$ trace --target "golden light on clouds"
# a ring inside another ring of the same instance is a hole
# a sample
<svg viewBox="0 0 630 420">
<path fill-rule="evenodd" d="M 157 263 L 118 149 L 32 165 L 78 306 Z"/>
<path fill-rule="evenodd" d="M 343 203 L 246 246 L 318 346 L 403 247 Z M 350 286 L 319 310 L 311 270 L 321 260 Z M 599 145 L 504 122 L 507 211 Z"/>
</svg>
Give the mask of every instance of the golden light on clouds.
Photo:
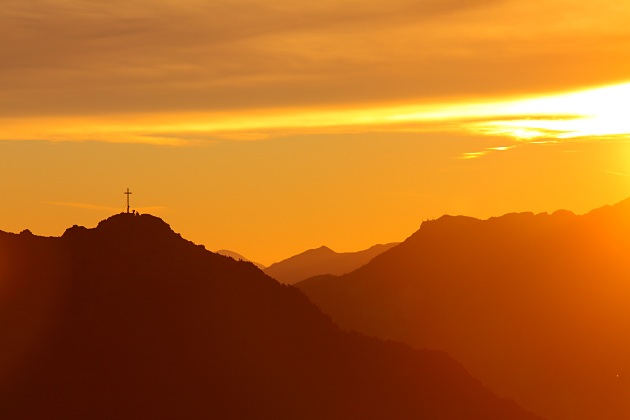
<svg viewBox="0 0 630 420">
<path fill-rule="evenodd" d="M 568 139 L 574 138 L 603 137 L 630 138 L 630 120 L 627 113 L 630 108 L 630 83 L 565 94 L 520 101 L 506 104 L 504 115 L 516 117 L 508 120 L 483 122 L 476 125 L 481 132 L 488 134 L 507 135 L 524 140 L 543 138 Z M 536 116 L 531 118 L 517 118 L 529 115 Z"/>
<path fill-rule="evenodd" d="M 630 5 L 620 1 L 586 1 L 546 0 L 534 3 L 517 0 L 395 0 L 385 3 L 379 0 L 300 2 L 280 0 L 242 0 L 220 1 L 114 0 L 99 4 L 78 0 L 5 0 L 0 11 L 0 58 L 0 116 L 31 117 L 132 114 L 167 114 L 210 113 L 234 110 L 359 109 L 414 103 L 445 103 L 572 90 L 622 81 L 630 72 L 630 60 L 628 56 Z"/>
<path fill-rule="evenodd" d="M 184 145 L 210 139 L 260 140 L 279 135 L 310 133 L 388 131 L 475 131 L 482 134 L 513 137 L 518 140 L 553 139 L 569 139 L 579 137 L 618 137 L 630 136 L 630 122 L 625 111 L 630 108 L 630 83 L 576 92 L 522 99 L 514 99 L 492 102 L 467 102 L 337 109 L 287 109 L 197 113 L 175 113 L 135 114 L 89 117 L 29 119 L 29 125 L 19 121 L 4 120 L 2 135 L 4 139 L 31 139 L 57 141 L 96 141 L 169 145 Z M 493 148 L 498 151 L 508 150 L 508 146 Z"/>
<path fill-rule="evenodd" d="M 3 63 L 0 67 L 0 140 L 90 141 L 166 145 L 181 145 L 221 139 L 254 140 L 303 133 L 386 131 L 466 131 L 526 139 L 621 134 L 627 129 L 610 99 L 622 103 L 623 87 L 554 96 L 554 92 L 569 92 L 616 81 L 630 74 L 629 27 L 630 5 L 621 2 L 546 0 L 535 4 L 514 0 L 394 0 L 386 4 L 377 0 L 357 1 L 288 2 L 283 0 L 181 1 L 118 0 L 100 4 L 76 0 L 6 0 L 0 13 L 0 53 Z"/>
</svg>

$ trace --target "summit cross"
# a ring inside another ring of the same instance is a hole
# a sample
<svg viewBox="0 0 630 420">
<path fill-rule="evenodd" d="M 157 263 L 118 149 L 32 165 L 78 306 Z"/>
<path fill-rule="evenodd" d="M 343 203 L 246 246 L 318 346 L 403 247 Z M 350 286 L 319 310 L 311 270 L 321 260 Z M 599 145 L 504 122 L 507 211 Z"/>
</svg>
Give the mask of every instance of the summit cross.
<svg viewBox="0 0 630 420">
<path fill-rule="evenodd" d="M 129 191 L 129 188 L 126 189 L 128 190 L 124 193 L 127 197 L 127 213 L 131 212 L 130 211 L 130 195 L 133 193 Z"/>
</svg>

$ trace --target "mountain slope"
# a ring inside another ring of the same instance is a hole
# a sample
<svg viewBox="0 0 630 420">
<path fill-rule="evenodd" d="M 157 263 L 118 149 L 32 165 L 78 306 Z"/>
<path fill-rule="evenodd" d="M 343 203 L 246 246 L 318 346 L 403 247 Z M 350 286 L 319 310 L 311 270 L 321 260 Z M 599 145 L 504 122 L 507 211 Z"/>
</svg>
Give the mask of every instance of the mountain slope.
<svg viewBox="0 0 630 420">
<path fill-rule="evenodd" d="M 96 229 L 69 228 L 61 238 L 40 238 L 25 232 L 20 235 L 0 233 L 1 278 L 0 307 L 0 418 L 15 419 L 174 419 L 220 418 L 225 419 L 509 419 L 534 420 L 533 416 L 508 401 L 496 398 L 443 352 L 415 351 L 408 347 L 341 331 L 295 288 L 278 284 L 250 263 L 234 261 L 186 241 L 155 216 L 121 214 L 101 222 Z"/>
<path fill-rule="evenodd" d="M 266 267 L 264 265 L 250 260 L 240 254 L 237 253 L 233 251 L 222 249 L 223 250 L 214 251 L 218 254 L 229 257 L 237 261 L 243 261 L 250 262 L 263 271 Z"/>
<path fill-rule="evenodd" d="M 552 419 L 571 420 L 605 419 L 618 420 L 630 418 L 630 305 L 630 200 L 604 208 L 580 217 L 562 210 L 553 214 L 511 214 L 483 221 L 471 218 L 447 216 L 423 223 L 420 229 L 402 244 L 377 257 L 369 264 L 342 277 L 321 276 L 306 280 L 297 285 L 341 326 L 385 338 L 400 340 L 420 348 L 432 348 L 447 351 L 498 394 L 511 396 L 518 402 Z"/>
<path fill-rule="evenodd" d="M 338 253 L 325 246 L 315 249 L 308 250 L 304 252 L 272 265 L 265 269 L 265 273 L 283 283 L 288 284 L 293 284 L 305 279 L 315 276 L 326 274 L 341 275 L 352 271 L 366 264 L 375 257 L 398 244 L 396 243 L 374 245 L 368 249 L 356 252 Z"/>
</svg>

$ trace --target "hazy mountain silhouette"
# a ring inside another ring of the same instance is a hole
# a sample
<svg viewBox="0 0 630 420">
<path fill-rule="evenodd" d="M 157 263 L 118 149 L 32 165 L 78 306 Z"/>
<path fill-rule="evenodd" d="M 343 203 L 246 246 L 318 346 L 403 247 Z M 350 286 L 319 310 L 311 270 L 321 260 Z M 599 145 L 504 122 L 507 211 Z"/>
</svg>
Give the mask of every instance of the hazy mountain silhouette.
<svg viewBox="0 0 630 420">
<path fill-rule="evenodd" d="M 217 253 L 224 256 L 227 256 L 237 261 L 243 261 L 250 262 L 263 271 L 266 267 L 264 265 L 253 261 L 233 251 L 222 249 L 223 250 L 214 251 Z"/>
<path fill-rule="evenodd" d="M 570 420 L 630 420 L 630 199 L 617 205 L 605 207 L 580 217 L 564 210 L 551 214 L 511 214 L 483 221 L 467 217 L 444 216 L 437 220 L 424 222 L 419 230 L 402 244 L 379 256 L 366 266 L 341 277 L 323 276 L 309 279 L 297 285 L 341 326 L 385 338 L 400 340 L 420 348 L 440 349 L 448 352 L 498 394 L 511 396 L 518 402 L 551 419 Z"/>
<path fill-rule="evenodd" d="M 157 217 L 122 214 L 107 219 L 93 229 L 73 226 L 60 238 L 39 238 L 27 232 L 20 234 L 0 233 L 0 326 L 0 418 L 5 419 L 461 419 L 535 419 L 513 403 L 496 397 L 443 352 L 413 350 L 407 346 L 341 331 L 296 288 L 279 284 L 252 264 L 217 255 L 181 238 Z"/>
<path fill-rule="evenodd" d="M 308 250 L 304 252 L 277 263 L 275 263 L 265 269 L 265 273 L 283 283 L 292 284 L 314 276 L 326 274 L 341 275 L 352 271 L 366 264 L 375 257 L 398 244 L 396 243 L 391 243 L 387 244 L 380 244 L 373 246 L 368 249 L 356 252 L 338 253 L 325 246 L 315 249 Z"/>
</svg>

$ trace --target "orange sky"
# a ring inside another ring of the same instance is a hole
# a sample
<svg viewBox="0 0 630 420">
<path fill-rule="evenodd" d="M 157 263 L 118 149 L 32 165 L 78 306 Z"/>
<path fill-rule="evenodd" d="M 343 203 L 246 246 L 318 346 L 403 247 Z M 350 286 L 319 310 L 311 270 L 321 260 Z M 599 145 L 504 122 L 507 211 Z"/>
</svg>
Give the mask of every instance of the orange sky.
<svg viewBox="0 0 630 420">
<path fill-rule="evenodd" d="M 424 220 L 446 213 L 487 217 L 513 211 L 551 211 L 563 207 L 580 213 L 630 196 L 630 128 L 625 114 L 630 107 L 630 3 L 616 1 L 520 0 L 342 0 L 313 2 L 290 0 L 136 0 L 97 2 L 82 0 L 5 0 L 0 11 L 0 172 L 0 188 L 5 205 L 0 208 L 0 230 L 17 231 L 26 228 L 43 235 L 59 235 L 71 224 L 95 225 L 101 219 L 124 208 L 124 189 L 133 189 L 132 205 L 165 218 L 177 232 L 212 249 L 228 248 L 267 264 L 324 243 L 337 251 L 359 250 L 375 243 L 403 240 Z"/>
</svg>

